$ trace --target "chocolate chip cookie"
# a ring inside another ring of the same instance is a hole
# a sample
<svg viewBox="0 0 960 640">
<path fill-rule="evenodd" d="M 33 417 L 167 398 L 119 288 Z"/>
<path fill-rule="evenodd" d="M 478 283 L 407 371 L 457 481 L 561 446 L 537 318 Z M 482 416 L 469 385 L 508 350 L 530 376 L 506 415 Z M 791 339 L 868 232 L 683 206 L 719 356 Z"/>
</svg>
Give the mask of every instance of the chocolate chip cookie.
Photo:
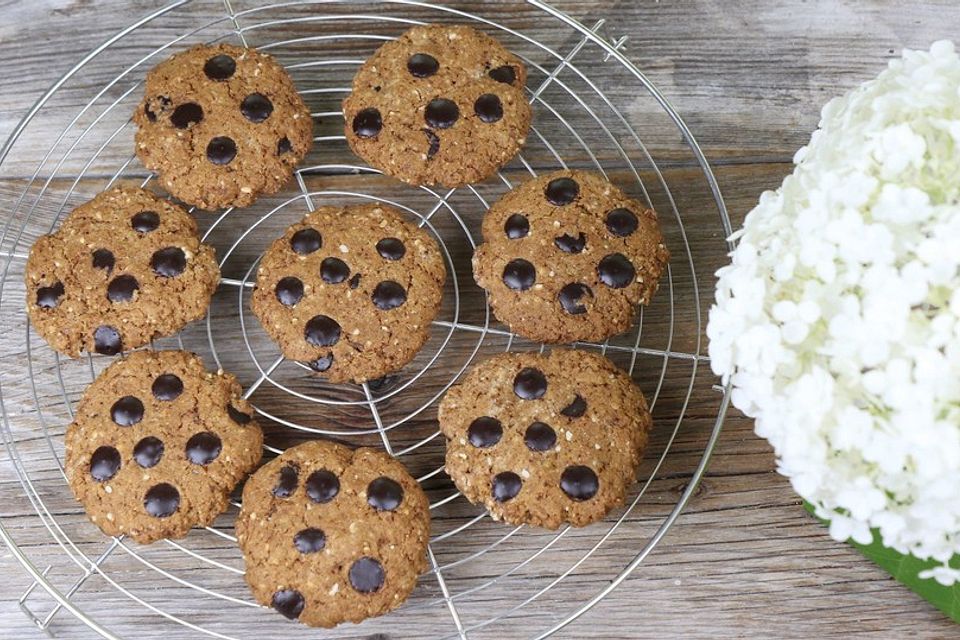
<svg viewBox="0 0 960 640">
<path fill-rule="evenodd" d="M 602 519 L 612 508 L 622 503 L 639 465 L 652 421 L 643 395 L 627 375 L 600 354 L 558 348 L 546 356 L 535 353 L 508 353 L 491 358 L 473 368 L 461 383 L 449 389 L 439 407 L 440 428 L 447 440 L 446 470 L 468 501 L 487 506 L 492 517 L 513 524 L 529 524 L 554 529 L 564 523 L 582 526 Z"/>
<path fill-rule="evenodd" d="M 426 551 L 429 538 L 429 502 L 420 487 L 400 463 L 384 453 L 370 449 L 353 450 L 331 442 L 313 441 L 294 447 L 262 467 L 248 480 L 243 493 L 243 505 L 235 527 L 246 565 L 246 578 L 257 601 L 272 607 L 285 616 L 311 626 L 331 627 L 345 621 L 355 622 L 385 613 L 401 604 L 410 594 L 420 573 L 426 569 Z"/>
<path fill-rule="evenodd" d="M 191 527 L 208 525 L 227 507 L 230 492 L 256 465 L 262 455 L 262 434 L 248 403 L 241 398 L 241 387 L 233 376 L 222 372 L 208 374 L 198 356 L 185 351 L 134 351 L 111 365 L 86 389 L 66 434 L 66 471 L 70 487 L 92 522 L 108 535 L 125 535 L 141 543 L 185 536 Z"/>
<path fill-rule="evenodd" d="M 295 167 L 307 155 L 312 143 L 312 122 L 310 114 L 288 74 L 271 56 L 252 49 L 220 44 L 212 46 L 200 45 L 175 55 L 156 66 L 147 74 L 144 98 L 135 111 L 136 153 L 146 167 L 158 173 L 161 185 L 176 198 L 203 209 L 250 206 L 260 194 L 274 194 L 289 180 Z"/>
<path fill-rule="evenodd" d="M 270 246 L 260 264 L 251 307 L 269 336 L 279 344 L 285 357 L 305 362 L 332 382 L 361 382 L 396 371 L 409 362 L 426 341 L 441 301 L 446 272 L 439 248 L 427 232 L 406 220 L 400 211 L 384 205 L 373 204 L 345 207 L 323 207 L 307 215 Z"/>
<path fill-rule="evenodd" d="M 25 276 L 28 315 L 34 328 L 55 350 L 76 358 L 83 351 L 112 355 L 147 344 L 156 337 L 174 334 L 188 323 L 204 316 L 220 276 L 213 248 L 200 242 L 195 220 L 181 208 L 140 188 L 116 187 L 73 210 L 55 233 L 38 238 L 30 251 Z"/>
<path fill-rule="evenodd" d="M 560 171 L 530 180 L 510 191 L 487 212 L 482 225 L 483 244 L 478 247 L 473 257 L 474 279 L 486 291 L 495 316 L 520 335 L 541 342 L 601 341 L 628 330 L 635 320 L 639 304 L 648 303 L 669 260 L 655 212 L 632 199 L 599 175 L 580 171 Z"/>
<path fill-rule="evenodd" d="M 531 123 L 531 108 L 524 94 L 526 70 L 519 58 L 505 50 L 495 39 L 467 26 L 429 25 L 411 28 L 396 40 L 384 44 L 360 69 L 353 80 L 352 91 L 343 104 L 347 142 L 358 156 L 385 173 L 413 185 L 440 185 L 456 187 L 484 180 L 515 156 L 524 143 Z"/>
</svg>

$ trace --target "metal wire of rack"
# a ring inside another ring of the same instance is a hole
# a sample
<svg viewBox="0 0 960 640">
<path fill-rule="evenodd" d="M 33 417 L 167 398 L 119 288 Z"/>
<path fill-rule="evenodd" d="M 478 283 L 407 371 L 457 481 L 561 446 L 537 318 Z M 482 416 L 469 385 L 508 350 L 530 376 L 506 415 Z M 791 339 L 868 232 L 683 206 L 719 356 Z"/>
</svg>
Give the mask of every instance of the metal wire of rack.
<svg viewBox="0 0 960 640">
<path fill-rule="evenodd" d="M 129 152 L 131 111 L 145 70 L 179 47 L 198 41 L 232 40 L 276 54 L 294 76 L 318 123 L 333 122 L 314 139 L 330 156 L 297 170 L 295 190 L 270 204 L 208 216 L 204 238 L 217 246 L 223 278 L 206 322 L 158 344 L 205 351 L 205 359 L 238 374 L 267 431 L 267 455 L 279 453 L 298 438 L 330 437 L 356 444 L 377 444 L 409 465 L 430 496 L 435 525 L 429 548 L 430 567 L 410 601 L 400 611 L 433 638 L 505 637 L 505 626 L 525 618 L 524 637 L 546 638 L 578 618 L 633 573 L 670 528 L 695 491 L 722 427 L 729 393 L 698 373 L 702 355 L 701 301 L 694 256 L 675 193 L 621 104 L 642 94 L 660 120 L 653 132 L 669 126 L 688 156 L 667 160 L 691 165 L 716 212 L 717 231 L 729 238 L 730 223 L 716 180 L 690 130 L 668 101 L 623 53 L 627 37 L 607 38 L 602 19 L 589 27 L 540 0 L 521 2 L 539 26 L 548 23 L 557 45 L 508 23 L 493 2 L 486 14 L 414 0 L 383 0 L 360 12 L 351 0 L 294 0 L 240 9 L 223 0 L 202 24 L 158 31 L 156 41 L 112 78 L 96 76 L 94 94 L 66 124 L 27 179 L 0 234 L 0 311 L 4 329 L 23 331 L 24 354 L 0 354 L 25 368 L 28 375 L 0 377 L 0 433 L 31 510 L 30 531 L 42 541 L 40 554 L 0 518 L 0 537 L 34 580 L 19 603 L 35 626 L 51 634 L 53 618 L 63 609 L 104 638 L 121 638 L 141 616 L 192 637 L 241 638 L 253 623 L 293 638 L 308 632 L 261 611 L 246 592 L 231 523 L 236 510 L 189 538 L 142 547 L 118 537 L 105 542 L 71 502 L 62 465 L 62 433 L 79 392 L 110 360 L 95 355 L 76 362 L 62 359 L 31 334 L 23 309 L 22 270 L 31 238 L 51 230 L 93 181 L 100 190 L 121 179 L 152 183 Z M 593 527 L 545 532 L 493 523 L 486 513 L 466 503 L 442 472 L 442 439 L 430 412 L 443 394 L 478 357 L 501 349 L 536 348 L 499 326 L 470 281 L 469 256 L 475 246 L 479 217 L 493 199 L 537 171 L 570 166 L 590 168 L 622 183 L 660 211 L 674 256 L 657 300 L 630 335 L 600 344 L 579 343 L 573 347 L 600 350 L 640 379 L 651 401 L 659 440 L 648 454 L 642 479 L 625 508 Z M 399 375 L 357 386 L 324 384 L 307 375 L 301 364 L 285 361 L 249 318 L 248 296 L 264 246 L 286 225 L 323 202 L 377 201 L 403 209 L 439 241 L 450 275 L 445 305 L 423 352 Z M 339 101 L 350 91 L 347 80 L 372 49 L 412 25 L 439 21 L 469 23 L 496 35 L 522 58 L 530 71 L 529 96 L 536 113 L 527 148 L 492 184 L 446 190 L 401 188 L 369 167 L 342 162 L 351 156 L 338 129 Z M 691 399 L 712 395 L 715 420 L 683 490 L 666 511 L 637 509 L 659 478 L 685 422 Z M 107 50 L 116 50 L 194 0 L 178 0 L 120 31 L 77 63 L 30 109 L 0 153 L 0 166 L 17 151 L 35 119 Z M 601 552 L 622 552 L 622 568 L 569 607 L 547 594 L 568 593 L 579 572 Z M 104 607 L 127 608 L 131 619 L 99 623 Z M 54 604 L 45 615 L 34 613 L 37 587 L 48 593 Z M 485 604 L 507 590 L 514 604 L 491 613 Z M 364 634 L 387 629 L 394 614 L 362 625 Z M 169 598 L 143 585 L 144 578 L 161 581 Z M 667 401 L 668 425 L 657 411 Z M 679 304 L 687 323 L 678 329 Z M 241 338 L 228 344 L 233 325 Z M 204 615 L 212 603 L 218 615 Z"/>
</svg>

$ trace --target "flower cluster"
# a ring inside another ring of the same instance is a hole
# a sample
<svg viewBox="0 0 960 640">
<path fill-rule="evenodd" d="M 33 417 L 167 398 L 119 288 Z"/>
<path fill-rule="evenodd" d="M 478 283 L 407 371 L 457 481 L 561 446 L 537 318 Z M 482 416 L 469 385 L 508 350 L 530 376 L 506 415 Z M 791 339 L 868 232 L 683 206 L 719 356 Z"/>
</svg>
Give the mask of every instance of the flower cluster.
<svg viewBox="0 0 960 640">
<path fill-rule="evenodd" d="M 738 243 L 730 265 L 721 269 L 708 329 L 712 368 L 732 385 L 732 403 L 755 421 L 756 433 L 770 441 L 777 454 L 779 471 L 789 477 L 795 490 L 829 520 L 833 538 L 869 543 L 876 528 L 886 546 L 943 564 L 922 575 L 948 585 L 960 580 L 960 572 L 946 562 L 960 551 L 960 60 L 951 42 L 940 41 L 926 51 L 906 51 L 879 76 L 824 106 L 819 129 L 795 157 L 795 169 L 776 192 L 765 192 L 734 237 Z"/>
</svg>

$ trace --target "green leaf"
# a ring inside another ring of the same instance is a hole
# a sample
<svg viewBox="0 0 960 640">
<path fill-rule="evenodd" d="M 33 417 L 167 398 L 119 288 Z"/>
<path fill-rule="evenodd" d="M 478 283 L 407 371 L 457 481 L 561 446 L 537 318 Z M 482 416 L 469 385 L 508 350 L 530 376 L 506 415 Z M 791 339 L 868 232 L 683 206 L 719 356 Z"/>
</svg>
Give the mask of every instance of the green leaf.
<svg viewBox="0 0 960 640">
<path fill-rule="evenodd" d="M 956 622 L 960 622 L 960 582 L 951 587 L 944 586 L 932 579 L 920 579 L 918 576 L 921 571 L 931 568 L 940 564 L 932 560 L 921 560 L 911 555 L 905 555 L 882 545 L 878 531 L 874 530 L 874 542 L 868 545 L 864 545 L 851 541 L 847 542 L 887 572 L 898 581 L 935 606 Z M 949 563 L 954 567 L 960 566 L 960 555 L 955 555 Z M 803 506 L 816 518 L 813 506 L 805 501 Z M 828 521 L 817 518 L 827 525 Z"/>
</svg>

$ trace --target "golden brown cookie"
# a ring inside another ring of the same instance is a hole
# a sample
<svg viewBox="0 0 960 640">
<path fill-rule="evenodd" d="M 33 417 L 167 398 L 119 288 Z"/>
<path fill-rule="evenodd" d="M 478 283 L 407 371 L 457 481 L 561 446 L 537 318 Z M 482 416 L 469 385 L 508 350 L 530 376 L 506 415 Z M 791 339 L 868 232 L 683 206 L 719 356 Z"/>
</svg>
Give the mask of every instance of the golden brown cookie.
<svg viewBox="0 0 960 640">
<path fill-rule="evenodd" d="M 213 248 L 200 242 L 195 220 L 181 208 L 140 188 L 118 187 L 102 193 L 71 212 L 55 233 L 38 238 L 30 251 L 25 277 L 27 309 L 33 328 L 56 350 L 76 358 L 83 351 L 112 355 L 147 344 L 155 338 L 174 334 L 188 323 L 204 316 L 220 276 Z"/>
<path fill-rule="evenodd" d="M 599 354 L 555 348 L 548 356 L 535 353 L 509 353 L 496 356 L 474 367 L 460 383 L 449 390 L 439 407 L 440 429 L 447 439 L 446 470 L 468 501 L 487 506 L 492 517 L 513 524 L 529 524 L 554 529 L 566 522 L 578 527 L 600 520 L 614 507 L 621 504 L 636 474 L 652 422 L 644 397 L 627 374 Z"/>
<path fill-rule="evenodd" d="M 394 41 L 386 43 L 357 71 L 350 94 L 343 103 L 346 139 L 356 154 L 385 173 L 413 185 L 440 185 L 456 187 L 485 180 L 515 156 L 524 143 L 531 123 L 531 109 L 524 93 L 526 71 L 522 62 L 491 37 L 467 26 L 430 25 L 413 27 Z"/>
<path fill-rule="evenodd" d="M 211 46 L 200 45 L 175 55 L 156 66 L 147 74 L 144 97 L 133 116 L 136 126 L 136 154 L 146 167 L 158 173 L 161 185 L 178 199 L 203 209 L 250 206 L 261 194 L 274 194 L 289 180 L 296 165 L 303 160 L 312 145 L 312 118 L 287 72 L 271 56 L 252 49 L 220 44 Z"/>
<path fill-rule="evenodd" d="M 353 381 L 358 383 L 394 372 L 409 362 L 426 341 L 441 301 L 446 272 L 439 248 L 427 232 L 406 220 L 401 212 L 388 206 L 371 204 L 347 207 L 323 207 L 307 215 L 270 246 L 259 265 L 256 289 L 252 296 L 252 308 L 267 333 L 279 344 L 285 357 L 304 362 L 333 382 Z"/>
<path fill-rule="evenodd" d="M 235 527 L 246 565 L 246 578 L 257 601 L 274 608 L 285 616 L 311 626 L 331 627 L 345 621 L 357 622 L 384 613 L 400 605 L 412 591 L 420 573 L 426 569 L 426 551 L 429 538 L 429 503 L 421 488 L 400 463 L 384 453 L 370 449 L 353 450 L 331 442 L 313 441 L 294 447 L 262 467 L 248 480 L 243 493 L 243 505 Z"/>
<path fill-rule="evenodd" d="M 141 543 L 185 536 L 192 527 L 208 525 L 227 508 L 230 491 L 256 466 L 262 455 L 262 434 L 248 403 L 241 398 L 241 387 L 231 374 L 207 372 L 198 356 L 185 351 L 134 351 L 111 365 L 86 389 L 66 434 L 66 471 L 70 487 L 93 523 L 109 536 L 125 535 Z"/>
<path fill-rule="evenodd" d="M 628 330 L 634 322 L 639 304 L 649 303 L 670 257 L 664 244 L 655 212 L 629 197 L 598 174 L 579 171 L 559 171 L 527 181 L 511 191 L 490 208 L 482 223 L 483 244 L 478 247 L 473 258 L 474 279 L 486 291 L 495 316 L 518 334 L 540 342 L 600 341 Z"/>
</svg>

